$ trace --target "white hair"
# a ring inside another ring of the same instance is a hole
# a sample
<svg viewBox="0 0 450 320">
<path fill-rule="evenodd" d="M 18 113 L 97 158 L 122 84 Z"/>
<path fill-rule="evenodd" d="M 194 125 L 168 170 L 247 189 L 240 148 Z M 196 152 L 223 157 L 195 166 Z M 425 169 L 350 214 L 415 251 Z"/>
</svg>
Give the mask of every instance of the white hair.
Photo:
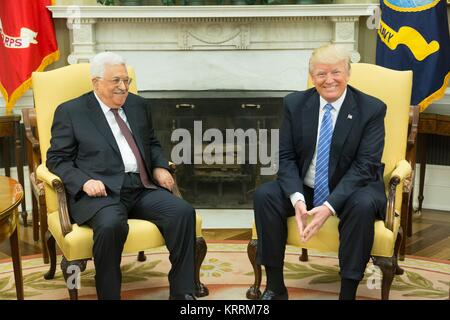
<svg viewBox="0 0 450 320">
<path fill-rule="evenodd" d="M 104 75 L 105 65 L 126 65 L 125 59 L 121 56 L 113 52 L 100 52 L 90 59 L 90 71 L 92 79 L 97 78 L 102 78 Z"/>
<path fill-rule="evenodd" d="M 346 63 L 349 73 L 351 67 L 350 63 L 351 59 L 350 52 L 344 47 L 340 45 L 332 44 L 327 44 L 315 49 L 312 54 L 309 61 L 309 71 L 311 75 L 315 65 L 319 63 L 331 64 L 335 64 L 343 61 Z"/>
</svg>

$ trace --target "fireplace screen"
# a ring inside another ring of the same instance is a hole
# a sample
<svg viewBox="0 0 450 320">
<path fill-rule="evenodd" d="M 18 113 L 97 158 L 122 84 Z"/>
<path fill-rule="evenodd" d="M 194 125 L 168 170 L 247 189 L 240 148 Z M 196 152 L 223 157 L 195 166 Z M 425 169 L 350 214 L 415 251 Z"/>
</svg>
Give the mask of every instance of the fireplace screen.
<svg viewBox="0 0 450 320">
<path fill-rule="evenodd" d="M 198 208 L 218 208 L 222 209 L 245 208 L 252 208 L 252 196 L 255 188 L 265 181 L 273 180 L 276 175 L 274 159 L 277 155 L 278 139 L 278 132 L 282 116 L 282 94 L 277 97 L 211 98 L 147 98 L 151 101 L 153 121 L 156 134 L 163 147 L 166 157 L 177 164 L 177 181 L 184 198 Z"/>
</svg>

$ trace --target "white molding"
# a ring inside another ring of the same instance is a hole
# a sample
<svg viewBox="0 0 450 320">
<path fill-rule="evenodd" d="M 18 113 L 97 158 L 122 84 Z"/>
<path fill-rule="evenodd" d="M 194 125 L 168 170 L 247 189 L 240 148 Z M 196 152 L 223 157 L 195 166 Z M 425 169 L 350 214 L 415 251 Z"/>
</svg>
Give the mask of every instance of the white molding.
<svg viewBox="0 0 450 320">
<path fill-rule="evenodd" d="M 244 228 L 251 229 L 253 224 L 254 218 L 254 214 L 252 209 L 196 209 L 196 211 L 202 218 L 202 225 L 203 229 L 239 229 Z"/>
<path fill-rule="evenodd" d="M 432 165 L 426 165 L 424 188 L 424 200 L 421 208 L 448 211 L 450 211 L 450 166 Z M 413 201 L 413 206 L 416 210 L 418 206 L 418 201 L 420 174 L 420 164 L 416 164 L 416 168 Z"/>
</svg>

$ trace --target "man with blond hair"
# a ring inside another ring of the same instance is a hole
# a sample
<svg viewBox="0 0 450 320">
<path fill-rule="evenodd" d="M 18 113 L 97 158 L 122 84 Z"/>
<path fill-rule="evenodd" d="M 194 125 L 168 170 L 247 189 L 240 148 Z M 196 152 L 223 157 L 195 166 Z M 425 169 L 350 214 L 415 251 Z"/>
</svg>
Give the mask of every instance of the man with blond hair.
<svg viewBox="0 0 450 320">
<path fill-rule="evenodd" d="M 320 47 L 313 52 L 309 62 L 309 71 L 315 88 L 289 94 L 284 100 L 284 118 L 280 131 L 279 168 L 277 180 L 263 185 L 255 191 L 254 200 L 255 219 L 258 237 L 257 263 L 265 267 L 267 279 L 266 289 L 261 298 L 266 300 L 289 299 L 283 276 L 283 264 L 287 234 L 287 217 L 295 215 L 301 240 L 305 242 L 315 235 L 330 216 L 337 215 L 339 219 L 339 259 L 341 283 L 340 300 L 355 299 L 357 288 L 369 260 L 374 238 L 374 223 L 376 219 L 385 219 L 386 199 L 383 180 L 384 166 L 381 162 L 385 136 L 384 121 L 386 106 L 383 102 L 348 85 L 351 71 L 349 52 L 342 47 L 333 44 Z M 307 224 L 307 215 L 312 216 L 312 220 Z"/>
</svg>

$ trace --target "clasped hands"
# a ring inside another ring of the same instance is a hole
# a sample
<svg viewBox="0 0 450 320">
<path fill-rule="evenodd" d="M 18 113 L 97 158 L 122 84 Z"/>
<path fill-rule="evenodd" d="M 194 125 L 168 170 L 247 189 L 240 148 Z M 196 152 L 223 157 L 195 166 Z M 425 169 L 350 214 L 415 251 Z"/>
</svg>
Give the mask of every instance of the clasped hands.
<svg viewBox="0 0 450 320">
<path fill-rule="evenodd" d="M 303 201 L 300 200 L 296 202 L 294 207 L 295 211 L 295 217 L 298 227 L 300 235 L 301 242 L 307 242 L 312 236 L 318 232 L 328 218 L 332 214 L 331 210 L 327 206 L 323 205 L 314 208 L 308 211 L 306 205 Z M 307 218 L 309 216 L 313 216 L 313 218 L 308 225 Z"/>
<path fill-rule="evenodd" d="M 107 196 L 106 188 L 103 182 L 98 180 L 91 179 L 85 182 L 83 186 L 83 190 L 88 196 L 93 197 L 103 197 Z M 172 176 L 170 172 L 163 168 L 153 168 L 153 177 L 156 183 L 160 186 L 172 191 L 174 185 L 174 181 Z"/>
</svg>

